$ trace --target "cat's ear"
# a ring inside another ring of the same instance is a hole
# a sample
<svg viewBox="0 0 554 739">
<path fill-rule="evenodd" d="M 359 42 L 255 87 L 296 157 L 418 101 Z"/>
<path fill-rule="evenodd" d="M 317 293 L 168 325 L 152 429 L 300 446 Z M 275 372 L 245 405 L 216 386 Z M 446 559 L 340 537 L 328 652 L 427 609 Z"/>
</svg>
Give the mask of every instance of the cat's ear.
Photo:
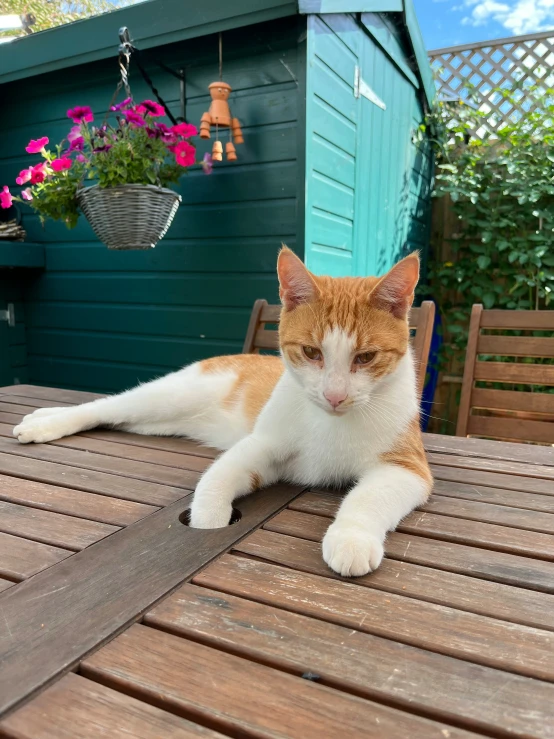
<svg viewBox="0 0 554 739">
<path fill-rule="evenodd" d="M 287 247 L 284 245 L 278 256 L 277 270 L 280 287 L 280 298 L 283 305 L 287 310 L 291 310 L 301 304 L 309 303 L 315 300 L 318 292 L 313 276 L 306 268 L 302 261 Z"/>
<path fill-rule="evenodd" d="M 398 318 L 405 319 L 414 299 L 414 293 L 419 277 L 420 262 L 418 253 L 414 252 L 399 262 L 385 275 L 380 279 L 371 292 L 369 300 L 372 306 L 389 312 Z"/>
</svg>

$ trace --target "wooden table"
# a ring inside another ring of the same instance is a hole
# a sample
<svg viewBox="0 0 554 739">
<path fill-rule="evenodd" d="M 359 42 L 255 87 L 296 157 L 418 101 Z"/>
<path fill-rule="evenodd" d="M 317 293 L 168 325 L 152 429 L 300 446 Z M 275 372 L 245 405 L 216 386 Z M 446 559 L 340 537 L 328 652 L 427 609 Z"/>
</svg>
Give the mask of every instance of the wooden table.
<svg viewBox="0 0 554 739">
<path fill-rule="evenodd" d="M 428 435 L 426 445 L 437 481 L 430 503 L 407 517 L 386 542 L 387 557 L 376 573 L 352 581 L 339 578 L 323 564 L 319 542 L 340 500 L 336 493 L 279 485 L 240 501 L 241 521 L 218 531 L 197 531 L 181 523 L 195 482 L 216 453 L 187 441 L 97 430 L 48 444 L 21 446 L 11 438 L 11 429 L 25 413 L 36 407 L 83 402 L 92 394 L 27 386 L 0 389 L 0 630 L 0 732 L 2 736 L 35 739 L 147 737 L 291 737 L 302 739 L 376 737 L 445 738 L 487 736 L 554 737 L 554 453 L 553 449 Z"/>
</svg>

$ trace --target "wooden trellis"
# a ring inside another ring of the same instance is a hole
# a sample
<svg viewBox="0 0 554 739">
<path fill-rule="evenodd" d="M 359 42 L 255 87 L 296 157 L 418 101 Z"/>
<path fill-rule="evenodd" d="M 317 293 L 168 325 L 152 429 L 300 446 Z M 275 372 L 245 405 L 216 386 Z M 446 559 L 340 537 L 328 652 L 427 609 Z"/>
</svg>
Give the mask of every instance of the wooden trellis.
<svg viewBox="0 0 554 739">
<path fill-rule="evenodd" d="M 508 122 L 515 122 L 538 107 L 536 94 L 532 99 L 525 92 L 534 86 L 539 93 L 554 87 L 554 30 L 538 33 L 440 49 L 428 52 L 440 97 L 447 100 L 463 99 L 468 100 L 470 93 L 464 84 L 469 83 L 472 87 L 472 99 L 479 109 L 488 114 L 479 130 L 474 133 L 481 137 L 489 135 Z M 500 90 L 513 91 L 513 100 L 507 100 Z"/>
</svg>

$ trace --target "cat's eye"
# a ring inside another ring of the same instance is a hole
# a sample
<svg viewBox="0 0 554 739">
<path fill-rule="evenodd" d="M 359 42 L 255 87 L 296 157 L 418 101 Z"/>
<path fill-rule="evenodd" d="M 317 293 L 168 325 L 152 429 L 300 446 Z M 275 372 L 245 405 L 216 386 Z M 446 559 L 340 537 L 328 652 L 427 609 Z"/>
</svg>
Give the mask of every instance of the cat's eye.
<svg viewBox="0 0 554 739">
<path fill-rule="evenodd" d="M 309 346 L 303 346 L 302 348 L 305 356 L 312 361 L 322 361 L 322 355 L 321 351 L 316 348 Z"/>
<path fill-rule="evenodd" d="M 365 353 L 358 354 L 355 358 L 354 363 L 360 365 L 366 365 L 370 363 L 376 356 L 376 352 L 363 352 Z"/>
</svg>

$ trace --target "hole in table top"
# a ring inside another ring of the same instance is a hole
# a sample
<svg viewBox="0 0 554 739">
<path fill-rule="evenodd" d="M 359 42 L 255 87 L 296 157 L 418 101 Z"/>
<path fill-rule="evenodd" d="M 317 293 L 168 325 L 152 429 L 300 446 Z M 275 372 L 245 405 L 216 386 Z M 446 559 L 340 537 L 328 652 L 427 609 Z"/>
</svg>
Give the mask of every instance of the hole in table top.
<svg viewBox="0 0 554 739">
<path fill-rule="evenodd" d="M 228 525 L 233 525 L 239 522 L 242 518 L 242 514 L 240 510 L 233 508 L 231 518 Z M 190 527 L 190 508 L 180 514 L 179 519 L 180 523 Z"/>
</svg>

